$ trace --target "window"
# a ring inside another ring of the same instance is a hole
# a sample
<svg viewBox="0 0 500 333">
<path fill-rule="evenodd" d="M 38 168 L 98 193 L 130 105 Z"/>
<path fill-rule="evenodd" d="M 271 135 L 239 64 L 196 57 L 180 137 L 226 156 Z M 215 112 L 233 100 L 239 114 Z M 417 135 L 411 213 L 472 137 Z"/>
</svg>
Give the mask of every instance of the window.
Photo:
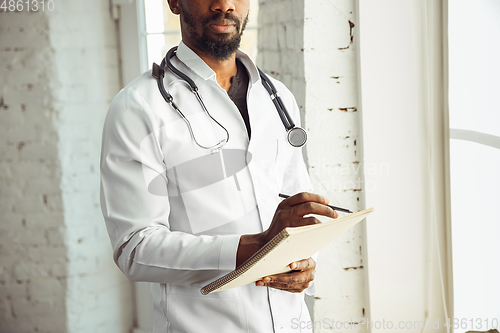
<svg viewBox="0 0 500 333">
<path fill-rule="evenodd" d="M 500 220 L 498 213 L 500 179 L 498 172 L 500 165 L 500 79 L 500 47 L 498 43 L 500 39 L 500 3 L 496 0 L 479 0 L 472 2 L 465 0 L 449 1 L 449 91 L 451 220 L 453 255 L 454 317 L 468 320 L 467 329 L 460 328 L 454 331 L 460 333 L 470 330 L 486 330 L 500 327 L 500 288 L 498 282 L 500 267 L 498 234 L 500 234 Z M 472 326 L 470 319 L 475 319 Z"/>
</svg>

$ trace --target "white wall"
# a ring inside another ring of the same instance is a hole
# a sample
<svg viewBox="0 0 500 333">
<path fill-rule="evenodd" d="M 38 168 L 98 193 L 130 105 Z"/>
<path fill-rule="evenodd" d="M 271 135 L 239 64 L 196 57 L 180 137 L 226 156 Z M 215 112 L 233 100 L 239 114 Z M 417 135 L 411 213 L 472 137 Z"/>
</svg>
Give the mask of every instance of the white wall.
<svg viewBox="0 0 500 333">
<path fill-rule="evenodd" d="M 364 184 L 362 179 L 360 130 L 358 108 L 358 39 L 357 14 L 354 1 L 319 1 L 289 0 L 285 1 L 260 1 L 259 22 L 259 65 L 265 71 L 286 84 L 294 94 L 301 110 L 303 125 L 309 133 L 309 140 L 306 146 L 305 154 L 315 191 L 329 197 L 332 204 L 349 208 L 354 211 L 362 209 Z M 346 331 L 336 323 L 357 322 L 368 312 L 364 249 L 364 225 L 362 224 L 347 232 L 320 252 L 316 277 L 317 291 L 313 298 L 308 300 L 309 310 L 316 324 L 314 332 L 341 332 Z M 360 332 L 366 327 L 359 327 Z"/>
<path fill-rule="evenodd" d="M 58 157 L 58 136 L 52 120 L 57 116 L 52 92 L 48 84 L 53 76 L 54 61 L 49 36 L 49 17 L 46 13 L 6 12 L 2 10 L 0 14 L 0 201 L 0 299 L 0 332 L 64 332 L 66 323 L 66 304 L 67 250 L 64 236 L 65 232 L 64 211 L 59 183 L 62 172 Z"/>
<path fill-rule="evenodd" d="M 329 197 L 333 205 L 346 207 L 355 212 L 364 209 L 364 192 L 366 188 L 362 174 L 362 141 L 360 135 L 360 127 L 358 83 L 358 51 L 359 25 L 356 1 L 305 1 L 304 42 L 305 92 L 305 112 L 304 123 L 310 135 L 306 151 L 310 174 L 315 191 Z M 366 273 L 365 222 L 362 222 L 320 251 L 318 259 L 317 290 L 313 307 L 314 320 L 324 320 L 328 318 L 330 322 L 314 332 L 345 332 L 349 327 L 341 327 L 339 323 L 358 322 L 368 314 L 368 291 L 366 287 Z M 366 327 L 360 326 L 355 329 L 364 332 Z"/>
<path fill-rule="evenodd" d="M 49 25 L 51 42 L 54 50 L 55 76 L 52 81 L 54 96 L 54 106 L 58 111 L 58 117 L 54 119 L 59 138 L 59 155 L 62 171 L 60 183 L 64 207 L 66 228 L 65 241 L 68 251 L 67 301 L 68 332 L 127 332 L 131 325 L 130 313 L 132 308 L 131 284 L 116 267 L 112 259 L 111 248 L 99 205 L 99 160 L 103 121 L 111 100 L 120 88 L 118 77 L 118 57 L 114 23 L 110 15 L 108 3 L 96 0 L 81 2 L 60 2 L 50 17 Z"/>
<path fill-rule="evenodd" d="M 118 79 L 117 50 L 114 26 L 107 1 L 88 1 L 54 2 L 54 10 L 42 12 L 0 12 L 1 100 L 1 169 L 2 207 L 0 279 L 0 332 L 128 332 L 132 325 L 132 311 L 131 286 L 112 262 L 111 248 L 99 206 L 99 160 L 102 123 L 111 99 L 119 89 Z"/>
</svg>

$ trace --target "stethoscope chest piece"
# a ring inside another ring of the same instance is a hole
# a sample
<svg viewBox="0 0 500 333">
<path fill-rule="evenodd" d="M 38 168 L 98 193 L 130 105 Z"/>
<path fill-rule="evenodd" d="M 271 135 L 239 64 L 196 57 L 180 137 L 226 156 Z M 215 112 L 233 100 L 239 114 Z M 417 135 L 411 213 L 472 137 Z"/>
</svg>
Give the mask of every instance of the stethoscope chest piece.
<svg viewBox="0 0 500 333">
<path fill-rule="evenodd" d="M 300 147 L 304 146 L 307 141 L 307 133 L 303 128 L 299 127 L 295 127 L 287 131 L 287 139 L 290 144 L 295 147 Z"/>
</svg>

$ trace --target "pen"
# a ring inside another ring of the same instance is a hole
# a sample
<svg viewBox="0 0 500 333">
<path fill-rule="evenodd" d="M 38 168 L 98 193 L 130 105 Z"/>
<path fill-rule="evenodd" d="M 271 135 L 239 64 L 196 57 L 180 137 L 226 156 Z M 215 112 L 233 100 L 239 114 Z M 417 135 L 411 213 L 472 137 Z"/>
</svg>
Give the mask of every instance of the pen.
<svg viewBox="0 0 500 333">
<path fill-rule="evenodd" d="M 339 211 L 348 213 L 352 213 L 353 212 L 349 210 L 344 208 L 337 207 L 330 205 L 326 205 L 333 209 Z M 290 195 L 281 194 L 280 192 L 279 197 L 284 198 L 288 198 L 289 196 Z"/>
</svg>

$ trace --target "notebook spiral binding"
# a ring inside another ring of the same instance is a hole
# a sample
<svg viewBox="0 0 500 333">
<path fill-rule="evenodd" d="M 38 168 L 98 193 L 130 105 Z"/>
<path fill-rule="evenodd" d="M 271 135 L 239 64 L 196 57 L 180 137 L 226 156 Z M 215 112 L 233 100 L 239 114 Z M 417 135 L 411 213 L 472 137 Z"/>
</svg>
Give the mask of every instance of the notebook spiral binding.
<svg viewBox="0 0 500 333">
<path fill-rule="evenodd" d="M 289 236 L 289 234 L 285 228 L 265 245 L 262 249 L 257 252 L 238 268 L 230 273 L 218 279 L 206 286 L 200 290 L 203 295 L 207 295 L 228 283 L 237 278 L 247 271 L 264 257 L 275 248 L 275 247 Z"/>
</svg>

